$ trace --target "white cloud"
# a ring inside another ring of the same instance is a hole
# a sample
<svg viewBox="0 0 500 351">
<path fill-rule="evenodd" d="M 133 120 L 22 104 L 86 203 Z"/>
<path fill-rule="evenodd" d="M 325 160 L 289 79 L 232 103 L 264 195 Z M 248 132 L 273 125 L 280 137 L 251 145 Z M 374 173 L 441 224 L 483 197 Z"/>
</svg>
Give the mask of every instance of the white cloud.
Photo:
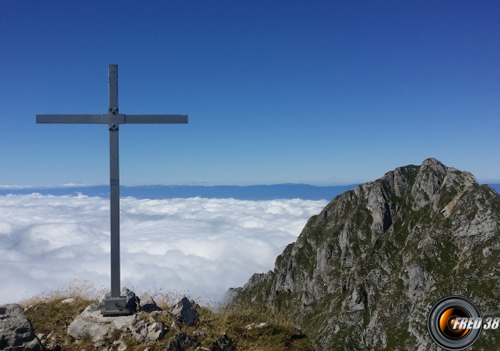
<svg viewBox="0 0 500 351">
<path fill-rule="evenodd" d="M 156 200 L 125 198 L 121 200 L 121 272 L 122 284 L 139 292 L 151 290 L 181 291 L 208 301 L 220 301 L 228 288 L 243 285 L 253 273 L 266 271 L 273 268 L 275 258 L 289 243 L 294 241 L 310 216 L 318 213 L 326 205 L 327 201 L 295 200 L 249 201 L 229 199 L 211 199 L 199 198 Z M 0 196 L 0 292 L 0 303 L 16 302 L 21 299 L 70 285 L 73 280 L 89 280 L 97 289 L 110 288 L 109 200 L 97 197 L 77 196 L 57 196 L 32 194 Z"/>
</svg>

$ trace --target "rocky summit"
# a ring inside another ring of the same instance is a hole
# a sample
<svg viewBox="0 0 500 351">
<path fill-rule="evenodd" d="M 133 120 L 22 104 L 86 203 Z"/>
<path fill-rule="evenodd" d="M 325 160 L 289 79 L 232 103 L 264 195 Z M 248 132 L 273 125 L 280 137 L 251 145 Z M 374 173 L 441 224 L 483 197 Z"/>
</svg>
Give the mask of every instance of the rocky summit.
<svg viewBox="0 0 500 351">
<path fill-rule="evenodd" d="M 487 185 L 479 185 L 472 174 L 449 167 L 432 158 L 424 161 L 420 166 L 408 165 L 387 173 L 381 179 L 361 185 L 334 198 L 319 214 L 310 218 L 295 243 L 290 244 L 276 260 L 274 269 L 264 274 L 254 274 L 243 288 L 230 289 L 227 296 L 229 304 L 250 303 L 279 311 L 295 321 L 309 337 L 314 338 L 317 350 L 440 350 L 430 337 L 427 328 L 427 317 L 433 305 L 442 298 L 452 295 L 464 296 L 474 302 L 484 316 L 500 316 L 500 196 Z M 500 344 L 500 330 L 484 330 L 471 350 L 496 350 Z"/>
</svg>

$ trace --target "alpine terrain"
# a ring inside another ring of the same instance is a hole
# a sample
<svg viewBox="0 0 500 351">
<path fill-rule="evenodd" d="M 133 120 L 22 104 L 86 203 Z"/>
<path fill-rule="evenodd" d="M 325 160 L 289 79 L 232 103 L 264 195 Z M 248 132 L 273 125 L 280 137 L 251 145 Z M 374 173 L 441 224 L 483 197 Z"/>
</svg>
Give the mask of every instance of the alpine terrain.
<svg viewBox="0 0 500 351">
<path fill-rule="evenodd" d="M 460 295 L 473 301 L 484 317 L 500 315 L 500 196 L 487 185 L 479 186 L 472 174 L 445 166 L 435 159 L 429 158 L 419 166 L 408 165 L 387 173 L 381 179 L 361 185 L 336 197 L 317 215 L 310 218 L 296 242 L 289 245 L 276 260 L 274 269 L 264 274 L 254 274 L 243 288 L 230 289 L 227 296 L 229 304 L 249 303 L 282 313 L 294 320 L 308 336 L 312 337 L 318 350 L 440 350 L 430 337 L 427 328 L 427 317 L 433 305 L 442 298 L 452 295 Z M 483 330 L 478 340 L 469 350 L 497 350 L 500 343 L 500 330 Z"/>
</svg>

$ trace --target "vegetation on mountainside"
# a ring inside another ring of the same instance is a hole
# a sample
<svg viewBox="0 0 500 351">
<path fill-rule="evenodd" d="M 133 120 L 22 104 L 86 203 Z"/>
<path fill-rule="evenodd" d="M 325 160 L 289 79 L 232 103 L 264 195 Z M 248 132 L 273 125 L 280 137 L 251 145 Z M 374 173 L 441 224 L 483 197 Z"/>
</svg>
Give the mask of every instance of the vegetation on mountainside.
<svg viewBox="0 0 500 351">
<path fill-rule="evenodd" d="M 422 166 L 406 166 L 388 173 L 381 178 L 348 191 L 332 200 L 319 215 L 310 218 L 296 242 L 289 245 L 277 259 L 274 270 L 265 275 L 255 284 L 249 284 L 238 293 L 234 303 L 263 304 L 285 314 L 299 324 L 320 350 L 398 350 L 434 347 L 426 326 L 427 317 L 432 306 L 443 297 L 453 295 L 465 296 L 474 301 L 484 316 L 499 316 L 500 283 L 500 196 L 487 185 L 479 186 L 471 174 L 446 167 L 435 160 L 426 160 Z M 484 331 L 471 350 L 497 350 L 500 342 L 500 332 Z"/>
</svg>

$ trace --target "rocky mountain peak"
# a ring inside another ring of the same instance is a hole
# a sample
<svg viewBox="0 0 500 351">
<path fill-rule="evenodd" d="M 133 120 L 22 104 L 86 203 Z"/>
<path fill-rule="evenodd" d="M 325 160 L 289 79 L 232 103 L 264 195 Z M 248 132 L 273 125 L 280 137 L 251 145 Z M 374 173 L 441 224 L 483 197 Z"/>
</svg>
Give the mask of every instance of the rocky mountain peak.
<svg viewBox="0 0 500 351">
<path fill-rule="evenodd" d="M 498 261 L 500 256 L 494 252 L 500 249 L 500 196 L 487 185 L 480 186 L 472 174 L 447 167 L 434 158 L 428 158 L 420 166 L 412 165 L 396 168 L 375 181 L 363 184 L 334 198 L 318 215 L 311 217 L 296 241 L 289 245 L 276 260 L 274 270 L 264 274 L 254 274 L 243 288 L 231 289 L 228 294 L 231 303 L 248 302 L 272 308 L 287 314 L 315 339 L 319 350 L 358 350 L 375 349 L 402 350 L 427 350 L 434 346 L 426 327 L 427 315 L 434 303 L 445 296 L 460 295 L 472 298 L 482 311 L 496 311 L 500 294 Z M 495 337 L 491 332 L 480 343 Z"/>
</svg>

